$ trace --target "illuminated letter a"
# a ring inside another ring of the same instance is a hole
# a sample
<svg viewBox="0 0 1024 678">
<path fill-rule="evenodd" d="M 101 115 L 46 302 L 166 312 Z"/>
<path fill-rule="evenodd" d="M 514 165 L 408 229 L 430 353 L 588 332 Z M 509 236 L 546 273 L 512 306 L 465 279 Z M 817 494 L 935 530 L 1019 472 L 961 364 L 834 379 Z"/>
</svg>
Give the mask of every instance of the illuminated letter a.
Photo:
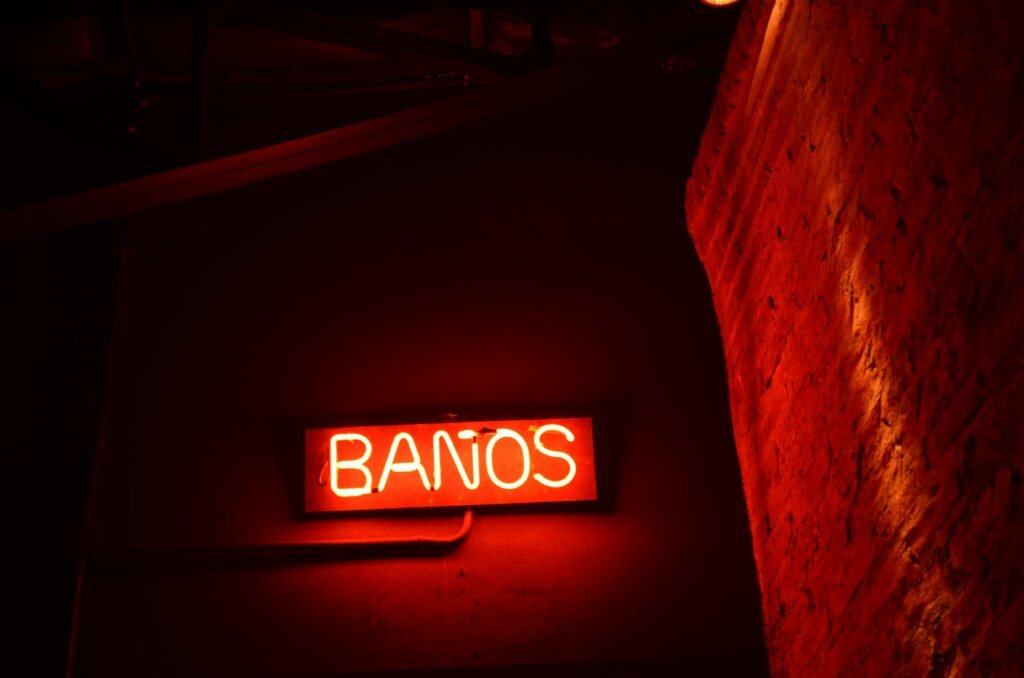
<svg viewBox="0 0 1024 678">
<path fill-rule="evenodd" d="M 406 432 L 400 432 L 395 436 L 385 465 L 379 483 L 378 489 L 383 493 L 389 476 L 392 471 L 399 472 L 407 472 L 418 471 L 425 489 L 429 491 L 430 487 L 426 472 L 412 436 Z M 408 443 L 413 460 L 409 462 L 394 462 L 399 445 L 403 439 Z"/>
</svg>

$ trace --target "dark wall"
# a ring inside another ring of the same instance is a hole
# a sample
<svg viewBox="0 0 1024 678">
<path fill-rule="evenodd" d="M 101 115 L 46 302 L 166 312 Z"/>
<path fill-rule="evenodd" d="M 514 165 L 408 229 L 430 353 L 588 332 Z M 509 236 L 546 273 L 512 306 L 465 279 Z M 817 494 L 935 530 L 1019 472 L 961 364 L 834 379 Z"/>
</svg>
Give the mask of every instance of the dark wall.
<svg viewBox="0 0 1024 678">
<path fill-rule="evenodd" d="M 301 449 L 292 443 L 302 421 L 406 411 L 439 414 L 467 409 L 546 411 L 589 405 L 604 417 L 598 457 L 602 499 L 595 507 L 518 512 L 482 511 L 466 542 L 448 554 L 375 555 L 338 561 L 92 570 L 84 600 L 78 665 L 82 675 L 323 675 L 350 671 L 572 664 L 587 674 L 596 662 L 611 662 L 629 674 L 668 665 L 750 673 L 761 668 L 761 625 L 751 549 L 730 428 L 719 337 L 706 281 L 685 231 L 680 185 L 706 109 L 707 82 L 670 82 L 648 73 L 639 80 L 423 141 L 134 218 L 118 226 L 124 241 L 99 499 L 100 550 L 451 532 L 459 515 L 350 517 L 301 521 L 289 477 Z"/>
<path fill-rule="evenodd" d="M 758 564 L 771 665 L 778 675 L 1016 675 L 1024 664 L 1022 439 L 1024 314 L 1022 207 L 1024 63 L 1019 31 L 1024 15 L 1017 2 L 818 2 L 748 2 L 687 192 L 688 224 L 709 276 L 725 345 L 734 425 Z"/>
<path fill-rule="evenodd" d="M 5 662 L 23 665 L 26 674 L 55 675 L 62 671 L 74 584 L 75 563 L 80 550 L 88 475 L 97 441 L 115 284 L 115 246 L 108 230 L 100 228 L 89 232 L 78 230 L 50 238 L 7 243 L 0 246 L 0 428 L 4 432 L 0 449 L 0 513 L 4 536 L 3 597 L 0 614 Z"/>
</svg>

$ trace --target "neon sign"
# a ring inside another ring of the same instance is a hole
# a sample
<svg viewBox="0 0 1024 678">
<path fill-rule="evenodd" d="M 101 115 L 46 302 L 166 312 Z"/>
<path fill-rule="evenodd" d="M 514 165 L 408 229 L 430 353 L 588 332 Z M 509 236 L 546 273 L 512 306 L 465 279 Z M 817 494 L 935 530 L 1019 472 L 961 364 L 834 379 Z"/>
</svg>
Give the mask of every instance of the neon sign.
<svg viewBox="0 0 1024 678">
<path fill-rule="evenodd" d="M 487 420 L 483 421 L 307 429 L 305 435 L 305 511 L 315 513 L 342 511 L 584 501 L 597 498 L 591 418 Z"/>
</svg>

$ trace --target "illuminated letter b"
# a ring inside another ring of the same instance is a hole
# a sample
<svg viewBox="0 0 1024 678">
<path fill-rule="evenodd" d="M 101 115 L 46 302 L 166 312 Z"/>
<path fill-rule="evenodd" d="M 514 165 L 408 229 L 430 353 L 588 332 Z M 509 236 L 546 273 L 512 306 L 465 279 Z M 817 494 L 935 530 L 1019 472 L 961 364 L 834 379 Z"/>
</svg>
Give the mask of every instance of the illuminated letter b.
<svg viewBox="0 0 1024 678">
<path fill-rule="evenodd" d="M 347 433 L 333 435 L 330 440 L 330 479 L 332 491 L 339 497 L 353 497 L 371 493 L 372 481 L 371 475 L 364 463 L 371 457 L 372 445 L 367 437 L 355 433 Z M 366 451 L 360 458 L 353 460 L 338 460 L 338 443 L 343 441 L 355 441 L 364 445 Z M 349 470 L 360 470 L 364 476 L 365 482 L 362 487 L 348 488 L 338 488 L 338 469 Z"/>
</svg>

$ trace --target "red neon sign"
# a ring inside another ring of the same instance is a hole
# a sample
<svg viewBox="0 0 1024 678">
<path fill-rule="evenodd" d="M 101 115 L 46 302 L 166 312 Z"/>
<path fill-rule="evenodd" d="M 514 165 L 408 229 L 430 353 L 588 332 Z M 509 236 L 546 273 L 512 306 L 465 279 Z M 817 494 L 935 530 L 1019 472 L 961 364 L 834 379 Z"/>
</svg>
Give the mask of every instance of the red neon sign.
<svg viewBox="0 0 1024 678">
<path fill-rule="evenodd" d="M 582 501 L 597 499 L 591 418 L 555 419 L 501 420 L 307 429 L 305 435 L 305 511 L 318 512 Z"/>
</svg>

